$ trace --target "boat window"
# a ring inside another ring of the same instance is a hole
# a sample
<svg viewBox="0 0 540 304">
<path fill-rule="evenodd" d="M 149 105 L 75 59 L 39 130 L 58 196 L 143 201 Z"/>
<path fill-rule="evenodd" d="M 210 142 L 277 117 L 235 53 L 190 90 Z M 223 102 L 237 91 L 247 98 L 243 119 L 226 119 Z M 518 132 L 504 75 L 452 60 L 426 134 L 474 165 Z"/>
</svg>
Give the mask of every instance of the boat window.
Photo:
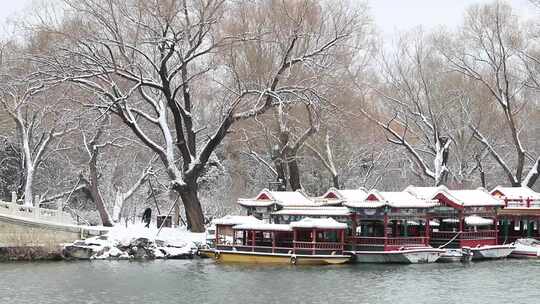
<svg viewBox="0 0 540 304">
<path fill-rule="evenodd" d="M 328 232 L 324 232 L 323 241 L 328 242 L 339 242 L 338 233 L 337 231 L 326 231 Z"/>
</svg>

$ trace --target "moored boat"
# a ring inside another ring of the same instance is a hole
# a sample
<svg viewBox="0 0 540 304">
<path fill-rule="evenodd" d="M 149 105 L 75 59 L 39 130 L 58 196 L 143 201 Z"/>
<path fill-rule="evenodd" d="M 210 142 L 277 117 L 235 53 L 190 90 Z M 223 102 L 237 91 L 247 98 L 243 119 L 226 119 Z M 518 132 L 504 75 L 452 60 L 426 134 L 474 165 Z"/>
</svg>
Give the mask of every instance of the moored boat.
<svg viewBox="0 0 540 304">
<path fill-rule="evenodd" d="M 216 224 L 216 247 L 200 250 L 201 255 L 214 258 L 217 262 L 230 263 L 292 264 L 297 265 L 321 265 L 346 263 L 351 259 L 350 255 L 344 254 L 344 243 L 346 224 L 327 218 L 323 219 L 305 218 L 299 221 L 286 224 L 274 224 L 259 222 L 246 223 L 232 226 L 232 240 L 222 235 L 223 225 Z"/>
<path fill-rule="evenodd" d="M 523 239 L 519 239 L 514 242 L 515 248 L 510 255 L 510 257 L 515 258 L 540 258 L 540 241 L 530 238 Z"/>
<path fill-rule="evenodd" d="M 446 249 L 445 251 L 440 257 L 436 262 L 445 263 L 460 262 L 464 263 L 469 262 L 472 260 L 473 255 L 470 248 L 468 247 L 464 247 L 460 249 Z"/>
<path fill-rule="evenodd" d="M 498 186 L 491 191 L 492 195 L 504 201 L 504 205 L 502 209 L 498 210 L 499 224 L 501 231 L 499 238 L 499 243 L 512 243 L 519 239 L 529 239 L 540 238 L 540 193 L 534 191 L 530 188 L 526 186 L 518 187 L 504 187 Z"/>
<path fill-rule="evenodd" d="M 473 255 L 473 260 L 497 259 L 505 258 L 509 256 L 516 247 L 512 245 L 483 245 L 475 248 L 471 248 Z"/>
<path fill-rule="evenodd" d="M 408 264 L 431 263 L 436 262 L 445 252 L 444 250 L 428 247 L 411 247 L 409 248 L 405 247 L 397 250 L 379 251 L 352 251 L 354 262 L 363 263 L 395 263 Z"/>
<path fill-rule="evenodd" d="M 473 260 L 486 259 L 498 259 L 507 257 L 514 248 L 510 245 L 498 245 L 497 209 L 503 206 L 503 202 L 493 197 L 483 188 L 472 190 L 450 190 L 444 186 L 434 187 L 414 187 L 410 186 L 406 190 L 417 197 L 435 199 L 441 203 L 428 211 L 433 220 L 439 222 L 440 226 L 430 231 L 430 244 L 437 247 L 462 250 L 470 246 Z M 449 253 L 442 261 L 455 259 Z"/>
<path fill-rule="evenodd" d="M 304 265 L 319 265 L 342 264 L 348 262 L 352 257 L 348 255 L 337 255 L 307 254 L 279 253 L 272 253 L 241 251 L 219 250 L 213 249 L 208 254 L 214 258 L 217 262 L 230 263 L 241 263 L 264 264 L 281 264 Z"/>
<path fill-rule="evenodd" d="M 363 263 L 402 263 L 406 264 L 427 263 L 432 263 L 438 260 L 445 250 L 440 249 L 429 246 L 429 228 L 431 223 L 427 215 L 427 210 L 435 206 L 438 202 L 431 200 L 419 199 L 406 192 L 380 192 L 372 189 L 364 200 L 344 203 L 353 213 L 353 234 L 349 239 L 349 246 L 354 262 Z"/>
</svg>

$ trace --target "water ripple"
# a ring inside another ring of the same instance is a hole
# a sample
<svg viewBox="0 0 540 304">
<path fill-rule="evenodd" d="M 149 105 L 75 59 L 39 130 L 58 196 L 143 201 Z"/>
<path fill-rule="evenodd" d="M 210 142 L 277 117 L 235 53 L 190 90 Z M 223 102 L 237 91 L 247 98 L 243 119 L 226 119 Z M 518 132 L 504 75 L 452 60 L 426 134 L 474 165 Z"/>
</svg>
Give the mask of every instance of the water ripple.
<svg viewBox="0 0 540 304">
<path fill-rule="evenodd" d="M 539 261 L 511 260 L 473 263 L 469 265 L 454 264 L 404 265 L 371 265 L 367 264 L 318 267 L 231 265 L 218 265 L 209 260 L 179 260 L 171 261 L 137 262 L 115 261 L 36 263 L 16 263 L 0 264 L 0 300 L 5 303 L 231 303 L 367 303 L 371 304 L 384 303 L 487 303 L 529 303 L 540 297 Z"/>
</svg>

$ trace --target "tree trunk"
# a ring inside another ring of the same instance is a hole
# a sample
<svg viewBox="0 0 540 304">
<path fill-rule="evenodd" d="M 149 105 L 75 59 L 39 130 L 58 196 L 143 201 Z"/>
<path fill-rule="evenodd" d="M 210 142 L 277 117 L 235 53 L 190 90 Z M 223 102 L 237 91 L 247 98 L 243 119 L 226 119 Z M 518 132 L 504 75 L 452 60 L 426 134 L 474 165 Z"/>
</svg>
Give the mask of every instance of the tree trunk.
<svg viewBox="0 0 540 304">
<path fill-rule="evenodd" d="M 475 159 L 477 163 L 477 165 L 479 172 L 481 182 L 481 186 L 484 188 L 486 188 L 485 172 L 484 173 L 483 167 L 481 162 L 481 158 L 480 155 L 475 155 Z"/>
<path fill-rule="evenodd" d="M 93 154 L 89 164 L 90 177 L 89 188 L 90 193 L 95 204 L 99 214 L 102 221 L 103 226 L 112 227 L 113 225 L 111 218 L 107 210 L 98 186 L 98 176 L 96 163 L 97 159 L 97 151 L 93 151 L 96 152 Z"/>
<path fill-rule="evenodd" d="M 275 167 L 277 174 L 277 180 L 280 184 L 277 190 L 280 191 L 285 191 L 287 190 L 288 178 L 287 178 L 285 165 L 281 156 L 278 156 L 274 158 L 274 161 Z"/>
<path fill-rule="evenodd" d="M 289 159 L 288 163 L 289 175 L 289 182 L 292 190 L 295 191 L 302 188 L 300 180 L 300 173 L 298 163 L 295 155 L 294 155 L 287 159 Z"/>
<path fill-rule="evenodd" d="M 481 185 L 483 188 L 486 188 L 486 186 L 485 173 L 482 171 L 480 171 L 480 175 Z"/>
<path fill-rule="evenodd" d="M 198 188 L 196 182 L 187 184 L 187 186 L 176 190 L 179 194 L 182 200 L 184 207 L 186 215 L 187 227 L 189 231 L 196 232 L 205 232 L 204 221 L 204 216 L 200 202 L 198 197 L 197 188 Z"/>
<path fill-rule="evenodd" d="M 99 214 L 102 221 L 103 226 L 108 227 L 112 227 L 113 225 L 109 214 L 105 207 L 105 205 L 103 199 L 99 190 L 96 184 L 90 182 L 89 191 L 96 206 L 96 208 Z"/>
<path fill-rule="evenodd" d="M 526 177 L 523 183 L 525 185 L 530 188 L 532 188 L 540 176 L 540 156 L 533 165 Z"/>
<path fill-rule="evenodd" d="M 175 227 L 179 227 L 180 225 L 180 207 L 178 203 L 177 202 L 174 206 L 173 221 L 174 228 Z"/>
<path fill-rule="evenodd" d="M 339 176 L 337 175 L 332 174 L 332 177 L 333 187 L 337 189 L 340 189 L 339 180 Z"/>
<path fill-rule="evenodd" d="M 116 189 L 114 206 L 113 209 L 113 215 L 112 220 L 116 223 L 120 222 L 120 219 L 123 208 L 124 207 L 125 197 L 124 193 L 119 190 L 121 189 Z"/>
<path fill-rule="evenodd" d="M 124 208 L 125 202 L 136 192 L 146 179 L 148 172 L 149 171 L 145 170 L 140 177 L 128 191 L 123 192 L 117 187 L 115 187 L 115 200 L 113 210 L 113 220 L 115 223 L 119 223 L 121 215 Z M 155 196 L 154 199 L 155 201 Z"/>
<path fill-rule="evenodd" d="M 24 196 L 24 205 L 27 206 L 33 206 L 33 193 L 32 189 L 34 176 L 34 171 L 27 163 L 27 169 L 25 185 Z"/>
<path fill-rule="evenodd" d="M 448 173 L 448 168 L 447 166 L 449 154 L 449 145 L 450 143 L 448 137 L 439 136 L 437 131 L 435 136 L 436 144 L 436 156 L 434 160 L 435 186 L 439 186 L 445 183 L 447 179 Z"/>
</svg>

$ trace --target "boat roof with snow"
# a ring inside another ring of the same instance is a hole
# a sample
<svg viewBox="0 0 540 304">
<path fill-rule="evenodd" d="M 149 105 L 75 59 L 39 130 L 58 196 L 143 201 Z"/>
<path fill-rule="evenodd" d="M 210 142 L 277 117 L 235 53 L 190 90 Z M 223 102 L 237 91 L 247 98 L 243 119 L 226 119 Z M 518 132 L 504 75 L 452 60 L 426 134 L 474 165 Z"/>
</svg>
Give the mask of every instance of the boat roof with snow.
<svg viewBox="0 0 540 304">
<path fill-rule="evenodd" d="M 351 208 L 380 208 L 386 206 L 394 208 L 430 208 L 438 205 L 438 200 L 419 198 L 405 191 L 397 192 L 387 192 L 375 190 L 371 190 L 364 201 L 352 202 L 346 202 L 344 205 Z"/>
<path fill-rule="evenodd" d="M 527 199 L 536 200 L 540 200 L 540 193 L 535 191 L 530 188 L 526 186 L 516 187 L 508 187 L 498 186 L 491 190 L 491 195 L 504 199 L 517 200 L 523 200 Z"/>
<path fill-rule="evenodd" d="M 339 189 L 332 187 L 320 197 L 316 198 L 316 201 L 320 202 L 325 205 L 340 205 L 346 202 L 354 202 L 363 201 L 367 198 L 368 192 L 365 188 L 361 187 L 356 189 Z"/>
<path fill-rule="evenodd" d="M 315 216 L 346 216 L 350 215 L 350 210 L 346 207 L 339 207 L 321 206 L 316 207 L 286 207 L 278 211 L 272 213 L 272 215 L 294 215 Z"/>
<path fill-rule="evenodd" d="M 230 215 L 229 215 L 224 216 L 224 217 L 212 220 L 212 224 L 217 225 L 231 225 L 250 224 L 255 224 L 262 223 L 262 221 L 258 219 L 253 216 Z"/>
<path fill-rule="evenodd" d="M 320 206 L 316 202 L 301 191 L 271 191 L 267 189 L 263 189 L 256 197 L 252 198 L 243 199 L 243 198 L 238 199 L 238 204 L 247 207 L 267 207 L 271 206 L 275 204 L 283 207 L 292 206 L 300 206 L 307 207 Z"/>
<path fill-rule="evenodd" d="M 347 228 L 347 224 L 338 222 L 331 218 L 312 218 L 308 217 L 298 221 L 292 222 L 288 224 L 284 224 L 256 223 L 249 223 L 238 225 L 233 226 L 233 229 L 238 230 L 246 230 L 269 231 L 293 231 L 293 229 L 310 229 L 333 230 L 339 230 Z"/>
<path fill-rule="evenodd" d="M 451 190 L 444 186 L 434 187 L 422 187 L 410 186 L 405 189 L 405 191 L 418 198 L 425 199 L 436 199 L 442 202 L 459 208 L 468 207 L 484 207 L 482 206 L 490 207 L 503 206 L 504 202 L 492 196 L 486 189 L 482 188 L 462 190 Z"/>
</svg>

